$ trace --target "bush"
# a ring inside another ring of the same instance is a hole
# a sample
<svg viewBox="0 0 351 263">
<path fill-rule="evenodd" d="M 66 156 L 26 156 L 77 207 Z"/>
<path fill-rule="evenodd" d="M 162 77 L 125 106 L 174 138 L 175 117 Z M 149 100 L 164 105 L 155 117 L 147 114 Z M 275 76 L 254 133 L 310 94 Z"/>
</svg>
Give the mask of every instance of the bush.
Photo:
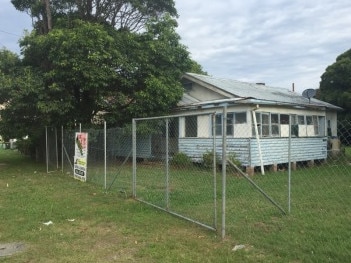
<svg viewBox="0 0 351 263">
<path fill-rule="evenodd" d="M 203 166 L 206 168 L 211 168 L 213 167 L 214 155 L 213 151 L 207 151 L 203 154 L 202 158 L 203 156 Z M 218 155 L 216 155 L 216 163 L 217 169 L 220 163 L 220 161 Z"/>
<path fill-rule="evenodd" d="M 191 158 L 184 153 L 180 152 L 177 152 L 173 157 L 171 161 L 171 164 L 179 167 L 187 167 L 193 164 Z"/>
<path fill-rule="evenodd" d="M 232 152 L 227 155 L 227 160 L 228 160 L 234 164 L 239 168 L 241 169 L 241 163 L 237 158 L 237 157 L 236 153 Z M 229 172 L 233 173 L 237 173 L 238 172 L 235 167 L 234 167 L 228 163 L 227 165 L 228 171 Z"/>
</svg>

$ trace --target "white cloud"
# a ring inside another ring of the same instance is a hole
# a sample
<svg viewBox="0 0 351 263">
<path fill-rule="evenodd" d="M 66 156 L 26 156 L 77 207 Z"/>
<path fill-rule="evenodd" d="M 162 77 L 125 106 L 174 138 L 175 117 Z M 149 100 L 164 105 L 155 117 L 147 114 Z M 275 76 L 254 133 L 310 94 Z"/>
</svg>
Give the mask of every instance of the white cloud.
<svg viewBox="0 0 351 263">
<path fill-rule="evenodd" d="M 178 22 L 179 26 L 177 31 L 182 38 L 181 42 L 188 47 L 193 59 L 200 63 L 209 74 L 221 77 L 225 77 L 252 82 L 264 82 L 268 85 L 290 89 L 293 82 L 299 92 L 306 88 L 315 88 L 319 86 L 320 77 L 324 72 L 327 66 L 333 63 L 338 55 L 351 48 L 351 34 L 347 33 L 351 25 L 351 6 L 348 0 L 293 0 L 247 0 L 243 1 L 233 0 L 174 0 L 179 16 Z M 31 21 L 29 16 L 16 10 L 8 0 L 0 6 L 0 47 L 4 47 L 19 53 L 18 41 L 23 35 L 24 29 L 31 29 Z"/>
<path fill-rule="evenodd" d="M 351 6 L 347 0 L 333 1 L 329 0 L 311 1 L 295 0 L 297 1 L 273 0 L 261 1 L 257 0 L 237 1 L 231 0 L 223 1 L 175 0 L 180 17 L 178 21 L 179 25 L 178 32 L 182 38 L 182 42 L 187 46 L 194 59 L 200 63 L 209 74 L 219 76 L 254 82 L 264 82 L 268 85 L 291 88 L 293 81 L 299 92 L 306 88 L 318 88 L 320 77 L 324 72 L 326 67 L 334 62 L 337 56 L 351 48 L 351 35 L 344 32 L 351 26 Z"/>
</svg>

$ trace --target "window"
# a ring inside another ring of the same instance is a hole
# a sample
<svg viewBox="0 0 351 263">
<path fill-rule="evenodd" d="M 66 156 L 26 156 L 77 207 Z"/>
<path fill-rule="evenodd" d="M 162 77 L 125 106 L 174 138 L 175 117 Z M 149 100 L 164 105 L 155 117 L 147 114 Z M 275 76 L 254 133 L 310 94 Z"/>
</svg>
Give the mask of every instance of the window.
<svg viewBox="0 0 351 263">
<path fill-rule="evenodd" d="M 319 135 L 319 129 L 318 116 L 313 116 L 314 133 L 315 135 Z"/>
<path fill-rule="evenodd" d="M 233 131 L 234 129 L 233 124 L 233 120 L 234 116 L 233 113 L 227 113 L 227 120 L 226 118 L 227 128 L 226 126 L 227 131 L 226 134 L 229 135 L 233 135 Z M 215 120 L 215 131 L 217 136 L 223 135 L 222 134 L 222 120 L 223 115 L 221 114 L 217 114 Z"/>
<path fill-rule="evenodd" d="M 226 121 L 227 127 L 226 125 L 227 132 L 225 133 L 229 136 L 234 136 L 235 124 L 243 124 L 247 122 L 246 112 L 239 112 L 237 113 L 227 113 L 227 117 Z M 222 134 L 222 114 L 217 114 L 215 118 L 215 132 L 217 136 L 223 135 Z"/>
<path fill-rule="evenodd" d="M 261 113 L 257 112 L 255 112 L 256 119 L 257 125 L 257 131 L 259 136 L 261 136 Z M 256 123 L 252 122 L 252 133 L 254 136 L 258 135 L 256 133 L 255 124 Z"/>
<path fill-rule="evenodd" d="M 247 116 L 246 112 L 236 112 L 238 113 L 234 113 L 234 123 L 237 124 L 243 124 L 247 123 Z"/>
<path fill-rule="evenodd" d="M 262 113 L 262 124 L 261 122 L 262 133 L 261 133 L 263 137 L 267 137 L 270 136 L 270 128 L 269 113 Z"/>
<path fill-rule="evenodd" d="M 215 134 L 218 135 L 222 135 L 222 114 L 217 114 L 215 117 Z"/>
<path fill-rule="evenodd" d="M 313 125 L 313 120 L 312 116 L 306 116 L 306 121 L 307 125 Z"/>
<path fill-rule="evenodd" d="M 185 119 L 185 137 L 197 137 L 197 116 L 186 116 Z"/>
<path fill-rule="evenodd" d="M 267 137 L 270 136 L 270 113 L 263 113 L 257 112 L 255 113 L 256 117 L 257 127 L 258 135 L 263 137 Z M 252 131 L 253 135 L 256 135 L 255 124 L 256 123 L 251 123 L 253 124 Z"/>
<path fill-rule="evenodd" d="M 300 115 L 297 116 L 298 122 L 298 124 L 301 125 L 305 125 L 305 116 L 301 115 Z"/>
<path fill-rule="evenodd" d="M 274 136 L 278 136 L 280 135 L 279 128 L 279 114 L 271 114 L 271 135 Z"/>
<path fill-rule="evenodd" d="M 226 134 L 229 135 L 233 135 L 234 131 L 233 122 L 234 124 L 234 114 L 232 113 L 228 113 L 227 116 L 227 125 L 226 130 L 227 128 Z"/>
<path fill-rule="evenodd" d="M 283 114 L 281 114 L 280 117 L 280 124 L 289 124 L 289 115 Z"/>
</svg>

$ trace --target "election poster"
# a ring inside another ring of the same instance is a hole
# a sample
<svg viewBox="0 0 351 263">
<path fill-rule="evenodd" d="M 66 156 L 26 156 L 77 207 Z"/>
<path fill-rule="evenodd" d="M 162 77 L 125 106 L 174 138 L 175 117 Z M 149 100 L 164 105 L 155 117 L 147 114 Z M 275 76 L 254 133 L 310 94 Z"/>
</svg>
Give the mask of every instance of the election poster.
<svg viewBox="0 0 351 263">
<path fill-rule="evenodd" d="M 74 166 L 74 178 L 78 179 L 85 182 L 87 177 L 87 165 L 88 145 L 88 133 L 84 133 L 78 132 L 75 135 L 75 145 Z"/>
</svg>

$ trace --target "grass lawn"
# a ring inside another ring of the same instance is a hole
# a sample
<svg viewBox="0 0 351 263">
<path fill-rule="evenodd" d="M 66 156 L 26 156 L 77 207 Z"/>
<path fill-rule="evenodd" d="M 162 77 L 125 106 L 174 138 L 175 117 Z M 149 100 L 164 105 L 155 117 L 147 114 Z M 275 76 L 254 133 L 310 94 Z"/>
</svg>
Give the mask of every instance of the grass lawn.
<svg viewBox="0 0 351 263">
<path fill-rule="evenodd" d="M 292 213 L 285 216 L 272 206 L 243 179 L 232 177 L 228 180 L 227 236 L 223 241 L 219 234 L 170 215 L 127 197 L 114 188 L 106 192 L 99 186 L 90 182 L 82 183 L 61 172 L 46 173 L 46 165 L 36 163 L 11 150 L 0 150 L 0 244 L 15 242 L 25 243 L 25 251 L 6 257 L 0 257 L 0 262 L 349 262 L 351 255 L 351 177 L 349 169 L 331 165 L 309 169 L 307 174 L 303 169 L 293 173 Z M 255 181 L 283 203 L 287 200 L 281 193 L 286 193 L 286 176 L 278 173 L 263 177 L 254 177 Z M 184 189 L 183 174 L 179 173 L 178 180 L 173 179 L 171 192 L 174 198 L 179 194 L 178 189 Z M 141 184 L 137 190 L 141 197 L 148 198 L 152 192 L 152 186 L 144 191 Z M 193 190 L 204 183 L 198 181 L 201 177 L 195 176 L 189 189 Z M 232 251 L 234 246 L 240 244 L 246 245 L 242 250 Z M 175 207 L 181 209 L 181 201 L 173 203 Z M 53 221 L 51 226 L 42 223 Z M 189 208 L 187 203 L 184 207 L 185 211 Z M 156 186 L 155 193 L 160 194 Z M 200 205 L 194 201 L 195 207 Z"/>
</svg>

